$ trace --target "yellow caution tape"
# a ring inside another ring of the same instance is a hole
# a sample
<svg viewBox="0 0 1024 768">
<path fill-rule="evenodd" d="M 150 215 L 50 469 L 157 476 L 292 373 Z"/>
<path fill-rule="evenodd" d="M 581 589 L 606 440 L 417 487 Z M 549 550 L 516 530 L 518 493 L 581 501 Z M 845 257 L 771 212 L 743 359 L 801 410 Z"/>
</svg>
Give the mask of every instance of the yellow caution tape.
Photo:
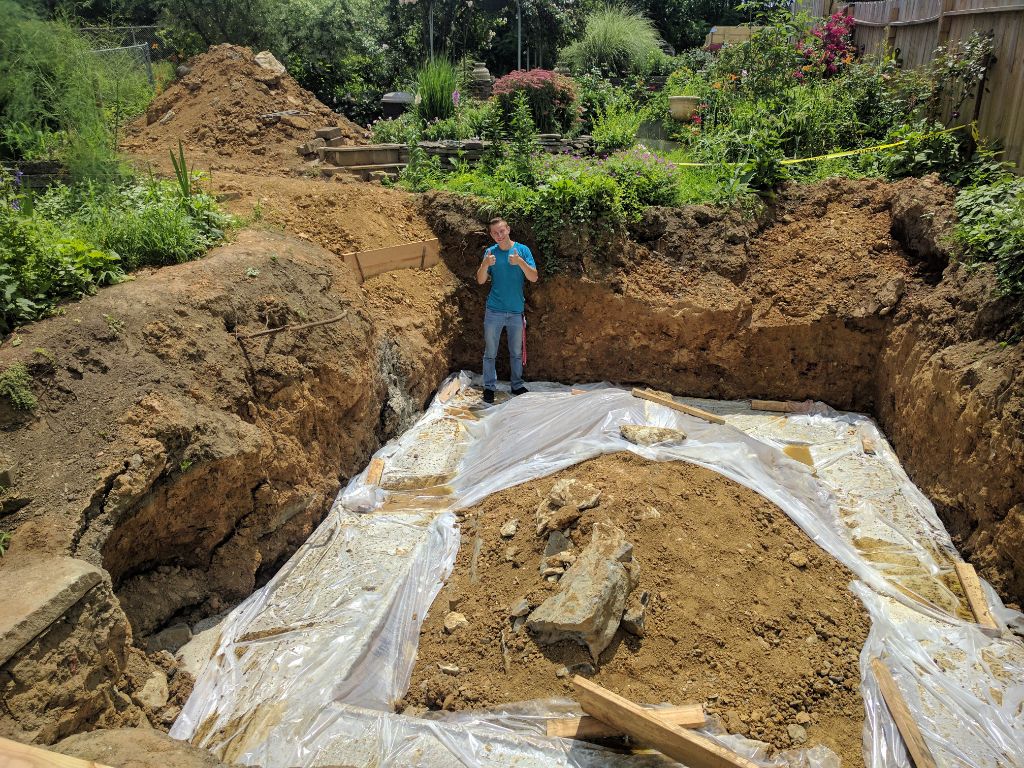
<svg viewBox="0 0 1024 768">
<path fill-rule="evenodd" d="M 910 139 L 851 150 L 831 153 L 805 158 L 784 159 L 778 162 L 783 165 L 789 165 L 822 160 L 835 159 L 869 153 L 896 147 L 909 143 Z M 945 129 L 924 135 L 919 139 L 925 139 L 967 128 L 971 129 L 972 138 L 977 141 L 979 137 L 976 122 Z M 672 164 L 678 167 L 711 167 L 721 165 L 716 163 L 686 162 L 677 162 Z M 724 165 L 743 165 L 743 163 L 724 163 Z"/>
</svg>

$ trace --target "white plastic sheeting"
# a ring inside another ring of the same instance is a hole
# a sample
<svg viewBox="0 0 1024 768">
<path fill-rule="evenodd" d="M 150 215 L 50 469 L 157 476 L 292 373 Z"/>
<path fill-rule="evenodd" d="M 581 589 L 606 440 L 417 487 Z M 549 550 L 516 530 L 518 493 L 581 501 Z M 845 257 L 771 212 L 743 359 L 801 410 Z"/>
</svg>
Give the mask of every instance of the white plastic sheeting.
<svg viewBox="0 0 1024 768">
<path fill-rule="evenodd" d="M 422 620 L 452 568 L 458 545 L 455 511 L 511 486 L 546 475 L 603 453 L 628 450 L 653 460 L 685 460 L 717 471 L 773 500 L 817 544 L 857 574 L 853 588 L 872 615 L 872 629 L 860 663 L 866 709 L 865 758 L 869 768 L 910 765 L 870 671 L 869 659 L 882 656 L 910 705 L 940 766 L 1024 766 L 1024 645 L 1008 630 L 989 638 L 973 623 L 952 586 L 956 551 L 926 498 L 910 482 L 871 420 L 817 406 L 804 415 L 751 412 L 746 403 L 685 400 L 725 417 L 726 425 L 711 424 L 606 385 L 592 385 L 578 395 L 559 385 L 531 385 L 532 392 L 483 410 L 466 374 L 460 375 L 464 389 L 447 404 L 434 403 L 410 431 L 381 450 L 389 492 L 366 482 L 366 472 L 350 481 L 322 525 L 273 580 L 236 609 L 223 624 L 220 645 L 171 732 L 232 761 L 269 768 L 300 766 L 651 765 L 665 762 L 660 756 L 619 754 L 586 743 L 543 737 L 543 721 L 567 704 L 535 701 L 502 711 L 421 718 L 392 714 L 392 705 L 407 689 Z M 620 438 L 619 427 L 626 422 L 683 429 L 689 438 L 677 447 L 639 447 Z M 829 768 L 839 762 L 826 748 L 777 753 L 774 764 Z M 713 722 L 705 732 L 767 765 L 764 746 L 722 733 Z M 994 614 L 1006 627 L 1024 628 L 1021 614 L 1006 609 L 986 584 Z M 809 446 L 815 470 L 787 457 L 780 448 L 795 443 Z M 863 435 L 874 439 L 878 453 L 869 456 L 860 448 Z"/>
</svg>

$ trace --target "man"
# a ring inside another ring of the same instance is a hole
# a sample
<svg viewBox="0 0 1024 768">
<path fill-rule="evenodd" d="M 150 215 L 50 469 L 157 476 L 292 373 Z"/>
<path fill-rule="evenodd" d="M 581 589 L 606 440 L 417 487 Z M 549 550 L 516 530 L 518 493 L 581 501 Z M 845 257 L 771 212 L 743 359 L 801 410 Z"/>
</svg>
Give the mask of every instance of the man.
<svg viewBox="0 0 1024 768">
<path fill-rule="evenodd" d="M 490 276 L 492 284 L 487 300 L 484 321 L 485 350 L 483 360 L 484 390 L 484 402 L 492 404 L 497 382 L 495 360 L 502 330 L 506 330 L 510 358 L 512 395 L 519 395 L 528 391 L 523 384 L 523 343 L 525 326 L 523 285 L 525 280 L 537 282 L 538 274 L 530 248 L 510 240 L 510 228 L 503 218 L 494 218 L 489 223 L 489 232 L 495 244 L 486 250 L 476 274 L 478 284 L 484 284 Z"/>
</svg>

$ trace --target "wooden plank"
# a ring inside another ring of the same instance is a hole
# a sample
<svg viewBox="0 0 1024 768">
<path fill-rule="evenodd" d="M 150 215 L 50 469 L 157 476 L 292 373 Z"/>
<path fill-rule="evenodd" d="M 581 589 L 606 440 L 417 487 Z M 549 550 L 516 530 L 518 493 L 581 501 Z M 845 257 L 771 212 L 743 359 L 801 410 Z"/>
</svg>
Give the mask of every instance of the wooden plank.
<svg viewBox="0 0 1024 768">
<path fill-rule="evenodd" d="M 691 768 L 758 768 L 756 763 L 735 753 L 706 737 L 669 724 L 642 707 L 577 675 L 573 681 L 580 704 L 587 713 L 613 726 L 642 743 L 656 749 Z"/>
<path fill-rule="evenodd" d="M 437 397 L 439 401 L 443 404 L 447 402 L 460 390 L 461 386 L 460 378 L 456 377 L 449 382 L 439 393 Z"/>
<path fill-rule="evenodd" d="M 972 612 L 978 624 L 984 628 L 998 630 L 999 626 L 992 614 L 974 566 L 965 562 L 955 562 L 954 567 Z"/>
<path fill-rule="evenodd" d="M 380 458 L 374 458 L 370 463 L 368 468 L 366 482 L 372 485 L 379 485 L 380 483 L 385 466 L 384 460 Z"/>
<path fill-rule="evenodd" d="M 761 400 L 751 399 L 750 406 L 752 410 L 779 412 L 798 413 L 805 410 L 805 406 L 801 403 L 789 401 Z"/>
<path fill-rule="evenodd" d="M 904 741 L 915 768 L 936 768 L 936 763 L 903 697 L 889 671 L 878 657 L 871 660 L 871 666 L 886 704 Z"/>
<path fill-rule="evenodd" d="M 68 756 L 40 748 L 24 744 L 0 737 L 0 765 L 4 768 L 110 768 L 104 764 Z"/>
<path fill-rule="evenodd" d="M 570 392 L 571 395 L 575 395 L 584 394 L 588 391 L 576 388 L 572 388 Z"/>
<path fill-rule="evenodd" d="M 426 240 L 418 241 L 384 248 L 341 254 L 345 263 L 355 266 L 359 272 L 362 280 L 397 269 L 420 267 L 429 268 L 440 262 L 440 242 L 435 238 Z"/>
<path fill-rule="evenodd" d="M 581 739 L 608 738 L 622 735 L 621 731 L 592 716 L 552 719 L 547 721 L 547 736 Z M 702 704 L 687 704 L 679 706 L 656 708 L 649 708 L 650 712 L 666 723 L 685 728 L 701 728 L 707 723 Z"/>
<path fill-rule="evenodd" d="M 653 402 L 710 422 L 718 424 L 724 424 L 727 422 L 723 418 L 711 413 L 698 408 L 679 403 L 667 396 L 651 391 L 637 389 L 633 389 L 631 394 L 635 397 Z"/>
</svg>

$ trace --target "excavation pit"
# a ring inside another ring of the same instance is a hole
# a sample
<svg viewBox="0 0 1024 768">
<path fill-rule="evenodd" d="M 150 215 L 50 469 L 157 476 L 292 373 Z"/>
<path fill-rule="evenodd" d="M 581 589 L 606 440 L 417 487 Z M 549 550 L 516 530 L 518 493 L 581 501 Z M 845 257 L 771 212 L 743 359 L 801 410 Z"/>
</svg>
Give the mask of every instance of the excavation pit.
<svg viewBox="0 0 1024 768">
<path fill-rule="evenodd" d="M 791 765 L 862 765 L 861 735 L 870 750 L 885 749 L 894 733 L 868 662 L 878 657 L 896 679 L 916 716 L 929 724 L 933 752 L 971 754 L 979 765 L 998 765 L 1001 748 L 982 733 L 962 730 L 967 715 L 1012 728 L 1007 671 L 1024 671 L 1021 644 L 1004 631 L 986 633 L 962 616 L 967 602 L 949 578 L 958 557 L 930 507 L 907 479 L 871 420 L 809 403 L 802 413 L 763 413 L 739 402 L 686 401 L 723 424 L 678 412 L 679 399 L 654 404 L 615 387 L 539 385 L 529 394 L 486 409 L 464 374 L 458 392 L 432 406 L 408 433 L 381 449 L 375 460 L 404 469 L 401 490 L 387 491 L 366 470 L 340 494 L 327 519 L 278 575 L 234 611 L 221 627 L 221 643 L 171 733 L 228 760 L 249 764 L 321 766 L 370 763 L 386 749 L 389 765 L 643 765 L 647 758 L 599 745 L 545 736 L 549 721 L 575 711 L 567 677 L 579 673 L 639 703 L 701 704 L 710 717 L 703 732 L 741 754 Z M 597 526 L 618 526 L 632 546 L 618 559 L 640 565 L 637 589 L 649 592 L 642 638 L 619 631 L 598 659 L 572 638 L 539 645 L 518 620 L 559 586 L 546 578 L 540 562 L 554 531 L 538 537 L 538 507 L 568 477 L 601 490 L 561 532 L 560 546 L 581 554 Z M 623 425 L 645 425 L 684 432 L 687 438 L 642 447 L 621 437 Z M 439 486 L 436 461 L 424 461 L 418 482 L 413 458 L 436 449 L 453 469 Z M 986 702 L 940 695 L 953 683 L 989 693 Z M 1019 616 L 988 594 L 1001 625 Z M 458 441 L 435 441 L 456 420 Z M 800 462 L 783 449 L 802 445 Z M 880 541 L 890 556 L 879 562 Z M 916 552 L 914 565 L 899 552 Z"/>
</svg>

